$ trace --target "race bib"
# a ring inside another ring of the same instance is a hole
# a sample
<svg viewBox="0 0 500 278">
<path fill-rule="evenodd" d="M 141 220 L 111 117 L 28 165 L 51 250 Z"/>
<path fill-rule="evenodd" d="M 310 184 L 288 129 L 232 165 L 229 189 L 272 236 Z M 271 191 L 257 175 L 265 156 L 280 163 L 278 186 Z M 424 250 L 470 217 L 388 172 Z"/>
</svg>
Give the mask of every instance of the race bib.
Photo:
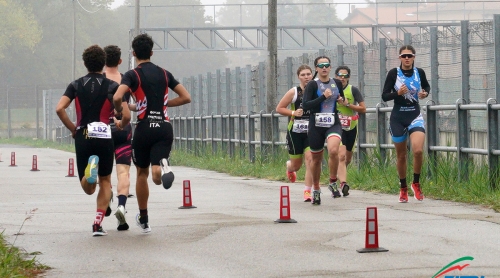
<svg viewBox="0 0 500 278">
<path fill-rule="evenodd" d="M 294 120 L 293 126 L 292 128 L 292 132 L 299 133 L 307 133 L 308 129 L 309 120 Z"/>
<path fill-rule="evenodd" d="M 339 116 L 339 120 L 342 126 L 342 129 L 345 130 L 349 130 L 351 125 L 351 118 L 350 116 L 340 115 Z"/>
<path fill-rule="evenodd" d="M 328 127 L 326 128 L 333 126 L 335 122 L 335 113 L 316 113 L 315 116 L 315 126 L 320 127 Z"/>
<path fill-rule="evenodd" d="M 102 122 L 92 122 L 87 125 L 87 129 L 88 133 L 87 136 L 91 138 L 111 139 L 111 128 L 109 125 Z"/>
</svg>

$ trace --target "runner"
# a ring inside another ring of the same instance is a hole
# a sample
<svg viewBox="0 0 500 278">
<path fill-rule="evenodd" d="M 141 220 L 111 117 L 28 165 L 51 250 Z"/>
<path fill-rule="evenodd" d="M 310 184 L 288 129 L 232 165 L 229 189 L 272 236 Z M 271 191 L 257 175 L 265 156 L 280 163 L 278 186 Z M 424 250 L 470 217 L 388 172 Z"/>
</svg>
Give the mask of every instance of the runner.
<svg viewBox="0 0 500 278">
<path fill-rule="evenodd" d="M 190 94 L 183 85 L 178 82 L 170 72 L 154 64 L 150 60 L 154 43 L 151 37 L 145 33 L 135 37 L 132 43 L 133 54 L 136 59 L 137 67 L 125 73 L 120 86 L 113 98 L 116 116 L 121 114 L 122 100 L 126 92 L 130 91 L 135 100 L 137 113 L 137 123 L 133 137 L 132 148 L 132 158 L 137 170 L 136 193 L 139 209 L 136 219 L 137 225 L 141 228 L 143 233 L 149 233 L 151 229 L 148 219 L 148 203 L 149 193 L 148 180 L 150 164 L 153 182 L 158 185 L 163 184 L 164 189 L 169 189 L 174 181 L 174 175 L 170 169 L 168 161 L 173 141 L 173 129 L 167 113 L 168 107 L 180 106 L 191 102 Z M 177 94 L 177 98 L 169 99 L 169 95 L 172 91 Z"/>
<path fill-rule="evenodd" d="M 276 111 L 282 115 L 290 117 L 286 137 L 288 150 L 290 157 L 286 164 L 286 170 L 288 179 L 293 183 L 296 179 L 296 173 L 301 167 L 303 163 L 303 157 L 305 157 L 306 170 L 305 175 L 304 201 L 312 201 L 311 193 L 312 179 L 311 173 L 308 169 L 311 161 L 311 156 L 307 134 L 307 128 L 309 120 L 309 113 L 304 113 L 302 106 L 303 91 L 306 85 L 312 78 L 312 69 L 306 65 L 301 65 L 297 70 L 297 75 L 300 81 L 300 85 L 292 88 L 284 95 L 276 107 Z M 289 104 L 292 109 L 287 109 Z"/>
<path fill-rule="evenodd" d="M 102 223 L 111 195 L 111 175 L 113 167 L 113 141 L 111 137 L 109 114 L 113 108 L 110 97 L 115 93 L 118 87 L 117 83 L 104 77 L 102 71 L 105 64 L 105 51 L 97 45 L 92 45 L 83 52 L 83 61 L 88 74 L 70 83 L 56 107 L 56 113 L 66 127 L 71 131 L 75 141 L 75 148 L 77 167 L 81 186 L 86 194 L 92 195 L 95 191 L 99 180 L 99 189 L 97 197 L 97 209 L 95 218 L 92 226 L 93 236 L 103 236 L 108 234 L 102 227 Z M 65 109 L 75 100 L 77 119 L 76 125 L 70 120 Z M 126 124 L 130 119 L 130 111 L 125 107 L 122 121 Z"/>
<path fill-rule="evenodd" d="M 394 104 L 390 118 L 390 132 L 396 150 L 397 158 L 397 169 L 400 181 L 400 193 L 399 202 L 404 203 L 408 202 L 408 193 L 406 177 L 407 159 L 407 138 L 409 136 L 413 153 L 413 181 L 411 186 L 415 199 L 422 201 L 424 198 L 419 180 L 423 161 L 423 149 L 425 138 L 425 125 L 423 117 L 421 113 L 418 98 L 422 99 L 428 96 L 430 91 L 430 86 L 426 78 L 425 72 L 420 68 L 414 67 L 415 54 L 415 50 L 410 44 L 400 47 L 399 56 L 401 63 L 399 67 L 391 69 L 388 73 L 385 82 L 382 95 L 382 100 L 387 101 L 394 100 Z"/>
<path fill-rule="evenodd" d="M 328 187 L 331 192 L 333 197 L 340 197 L 337 184 L 338 155 L 338 151 L 341 139 L 342 129 L 339 120 L 336 107 L 337 101 L 343 101 L 344 97 L 342 87 L 342 83 L 338 80 L 329 77 L 331 70 L 330 59 L 324 55 L 316 58 L 314 62 L 316 72 L 314 77 L 319 76 L 306 85 L 303 101 L 303 108 L 305 111 L 310 110 L 310 114 L 308 134 L 312 159 L 310 170 L 312 174 L 313 184 L 313 199 L 312 204 L 317 205 L 321 205 L 320 192 L 320 179 L 324 145 L 326 138 L 329 161 L 328 160 L 329 167 L 330 181 Z"/>
<path fill-rule="evenodd" d="M 118 181 L 117 188 L 117 192 L 118 206 L 115 215 L 118 221 L 117 230 L 121 231 L 130 229 L 125 217 L 126 211 L 126 204 L 129 193 L 130 183 L 130 175 L 131 155 L 132 149 L 131 145 L 132 131 L 132 126 L 129 124 L 119 129 L 115 124 L 118 120 L 112 111 L 110 116 L 113 121 L 111 124 L 116 166 L 117 177 Z M 106 53 L 106 64 L 104 76 L 120 84 L 123 75 L 119 72 L 118 67 L 122 63 L 121 54 L 121 49 L 115 45 L 109 45 L 103 48 Z M 127 105 L 131 95 L 128 92 L 124 97 L 124 103 Z M 108 207 L 109 213 L 111 213 L 111 209 Z"/>
<path fill-rule="evenodd" d="M 349 196 L 349 186 L 347 183 L 347 167 L 352 160 L 353 150 L 357 137 L 357 128 L 359 113 L 363 114 L 366 113 L 366 108 L 363 97 L 358 88 L 351 85 L 349 83 L 351 71 L 349 67 L 345 66 L 339 66 L 335 71 L 335 75 L 342 83 L 345 100 L 339 103 L 338 109 L 339 117 L 342 127 L 342 140 L 339 149 L 339 156 L 338 177 L 340 181 L 340 185 L 341 191 L 344 197 Z"/>
</svg>

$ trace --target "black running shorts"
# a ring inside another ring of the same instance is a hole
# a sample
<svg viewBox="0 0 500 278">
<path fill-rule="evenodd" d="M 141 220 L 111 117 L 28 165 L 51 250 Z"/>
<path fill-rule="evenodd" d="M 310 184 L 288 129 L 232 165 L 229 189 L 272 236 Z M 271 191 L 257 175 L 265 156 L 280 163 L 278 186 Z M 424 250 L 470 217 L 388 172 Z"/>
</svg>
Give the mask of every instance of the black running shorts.
<svg viewBox="0 0 500 278">
<path fill-rule="evenodd" d="M 137 124 L 134 132 L 132 146 L 132 158 L 135 165 L 140 168 L 147 168 L 151 165 L 160 165 L 160 161 L 163 157 L 168 159 L 171 151 L 173 140 L 173 129 L 171 123 L 165 122 L 158 124 L 151 124 L 147 121 L 142 121 Z"/>
<path fill-rule="evenodd" d="M 111 139 L 88 138 L 86 135 L 87 133 L 87 128 L 81 128 L 76 132 L 75 137 L 75 146 L 76 160 L 79 178 L 81 181 L 84 176 L 85 169 L 88 163 L 89 156 L 96 155 L 99 157 L 98 172 L 98 176 L 107 176 L 111 174 L 113 169 L 114 147 L 113 140 Z"/>
</svg>

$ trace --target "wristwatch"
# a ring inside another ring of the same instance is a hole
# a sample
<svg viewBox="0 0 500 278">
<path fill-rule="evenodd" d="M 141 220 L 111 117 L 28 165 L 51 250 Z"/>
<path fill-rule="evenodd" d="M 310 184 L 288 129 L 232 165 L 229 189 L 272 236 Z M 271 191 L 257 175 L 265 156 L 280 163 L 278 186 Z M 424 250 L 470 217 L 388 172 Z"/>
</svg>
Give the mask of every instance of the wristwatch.
<svg viewBox="0 0 500 278">
<path fill-rule="evenodd" d="M 348 107 L 350 106 L 350 103 L 349 103 L 344 106 Z"/>
</svg>

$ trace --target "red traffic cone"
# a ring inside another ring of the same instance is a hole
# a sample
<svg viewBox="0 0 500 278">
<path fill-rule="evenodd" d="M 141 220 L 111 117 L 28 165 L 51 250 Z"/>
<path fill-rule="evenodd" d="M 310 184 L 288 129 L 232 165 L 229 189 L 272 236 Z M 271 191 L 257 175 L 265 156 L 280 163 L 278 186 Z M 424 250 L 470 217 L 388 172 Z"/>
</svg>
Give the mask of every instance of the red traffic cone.
<svg viewBox="0 0 500 278">
<path fill-rule="evenodd" d="M 32 164 L 32 169 L 29 171 L 39 171 L 37 167 L 37 155 L 33 155 Z"/>
<path fill-rule="evenodd" d="M 196 206 L 192 206 L 192 202 L 190 184 L 190 180 L 184 180 L 183 183 L 183 206 L 180 206 L 179 209 L 185 209 L 196 208 Z"/>
<path fill-rule="evenodd" d="M 16 163 L 15 160 L 16 162 L 15 156 L 15 152 L 11 152 L 11 165 L 10 163 L 9 167 L 17 167 Z"/>
<path fill-rule="evenodd" d="M 385 252 L 390 251 L 384 248 L 379 248 L 378 235 L 378 224 L 377 207 L 367 207 L 366 216 L 366 231 L 365 244 L 365 248 L 358 249 L 357 252 L 361 253 L 378 252 Z"/>
<path fill-rule="evenodd" d="M 74 159 L 72 158 L 69 159 L 68 171 L 68 175 L 65 176 L 67 177 L 75 177 L 74 172 Z"/>
<path fill-rule="evenodd" d="M 280 198 L 281 196 L 280 203 L 280 218 L 274 221 L 276 223 L 297 223 L 297 221 L 293 219 L 291 219 L 290 212 L 289 188 L 288 186 L 281 186 L 280 191 L 281 191 Z"/>
</svg>

